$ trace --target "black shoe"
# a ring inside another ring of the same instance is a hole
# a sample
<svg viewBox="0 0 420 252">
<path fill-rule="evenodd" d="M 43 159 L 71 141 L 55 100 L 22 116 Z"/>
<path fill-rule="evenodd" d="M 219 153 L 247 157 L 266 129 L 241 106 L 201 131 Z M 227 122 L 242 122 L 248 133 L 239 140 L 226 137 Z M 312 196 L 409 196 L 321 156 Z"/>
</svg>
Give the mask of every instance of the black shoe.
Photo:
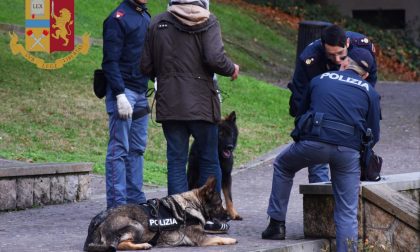
<svg viewBox="0 0 420 252">
<path fill-rule="evenodd" d="M 227 233 L 230 227 L 229 224 L 220 222 L 216 221 L 206 221 L 205 225 L 204 226 L 204 232 L 214 234 L 220 234 Z"/>
<path fill-rule="evenodd" d="M 285 222 L 283 221 L 278 221 L 271 218 L 270 217 L 270 222 L 268 226 L 262 233 L 262 239 L 277 240 L 284 240 L 285 238 L 286 229 L 285 226 Z"/>
</svg>

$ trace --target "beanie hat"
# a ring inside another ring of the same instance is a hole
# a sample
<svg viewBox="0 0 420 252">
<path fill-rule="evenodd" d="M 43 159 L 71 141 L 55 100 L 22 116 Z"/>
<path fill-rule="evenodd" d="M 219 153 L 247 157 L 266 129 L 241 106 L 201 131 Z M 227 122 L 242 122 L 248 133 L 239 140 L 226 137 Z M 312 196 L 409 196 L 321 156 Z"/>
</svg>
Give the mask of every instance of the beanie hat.
<svg viewBox="0 0 420 252">
<path fill-rule="evenodd" d="M 357 65 L 361 67 L 364 70 L 369 73 L 372 69 L 373 68 L 374 60 L 372 54 L 368 50 L 361 48 L 352 48 L 352 49 L 348 51 L 348 57 L 350 57 L 353 61 L 357 63 Z"/>
<path fill-rule="evenodd" d="M 170 0 L 170 1 L 169 5 L 184 4 L 190 4 L 197 5 L 205 9 L 209 10 L 209 0 Z"/>
</svg>

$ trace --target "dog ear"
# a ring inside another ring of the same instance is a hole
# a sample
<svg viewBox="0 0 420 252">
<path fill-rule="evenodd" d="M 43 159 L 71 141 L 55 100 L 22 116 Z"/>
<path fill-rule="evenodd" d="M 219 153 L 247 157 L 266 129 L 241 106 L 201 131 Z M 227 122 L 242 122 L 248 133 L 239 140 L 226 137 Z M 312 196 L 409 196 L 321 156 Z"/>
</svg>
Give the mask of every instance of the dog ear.
<svg viewBox="0 0 420 252">
<path fill-rule="evenodd" d="M 205 194 L 214 192 L 216 188 L 216 181 L 217 183 L 215 176 L 209 176 L 205 184 L 202 188 L 202 190 Z"/>
<path fill-rule="evenodd" d="M 236 115 L 235 111 L 232 111 L 226 119 L 233 122 L 236 122 Z"/>
</svg>

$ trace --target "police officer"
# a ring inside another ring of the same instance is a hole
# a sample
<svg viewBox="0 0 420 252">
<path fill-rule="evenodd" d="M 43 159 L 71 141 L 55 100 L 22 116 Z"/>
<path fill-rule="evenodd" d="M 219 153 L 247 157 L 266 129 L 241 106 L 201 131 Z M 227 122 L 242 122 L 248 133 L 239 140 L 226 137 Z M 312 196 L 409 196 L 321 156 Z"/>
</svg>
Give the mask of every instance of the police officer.
<svg viewBox="0 0 420 252">
<path fill-rule="evenodd" d="M 371 71 L 375 61 L 369 51 L 359 48 L 349 51 L 347 70 L 327 72 L 316 77 L 312 80 L 304 101 L 299 110 L 295 128 L 292 134 L 295 141 L 276 157 L 274 164 L 274 170 L 271 195 L 267 212 L 270 217 L 270 223 L 262 235 L 262 239 L 285 239 L 285 223 L 287 207 L 294 176 L 296 172 L 305 167 L 319 163 L 329 163 L 331 170 L 332 189 L 335 202 L 334 215 L 336 229 L 337 251 L 347 251 L 347 241 L 351 240 L 355 242 L 352 247 L 356 249 L 358 228 L 357 217 L 360 171 L 360 159 L 361 139 L 369 127 L 372 131 L 375 144 L 379 139 L 379 96 L 371 84 L 365 81 Z"/>
<path fill-rule="evenodd" d="M 363 48 L 369 50 L 373 58 L 373 62 L 369 72 L 369 76 L 366 80 L 374 87 L 377 79 L 377 70 L 374 53 L 375 50 L 373 45 L 366 36 L 355 32 L 345 31 L 337 25 L 332 25 L 322 30 L 321 38 L 308 45 L 303 51 L 297 60 L 292 82 L 288 86 L 292 93 L 289 103 L 290 107 L 289 114 L 295 117 L 298 110 L 298 106 L 303 98 L 303 96 L 312 78 L 327 71 L 338 70 L 341 64 L 346 61 L 348 53 L 355 48 Z M 318 164 L 308 168 L 310 183 L 319 182 L 324 182 L 329 180 L 328 173 L 328 167 L 324 164 Z"/>
<path fill-rule="evenodd" d="M 105 166 L 106 170 L 106 184 L 107 208 L 109 208 L 128 203 L 143 203 L 147 200 L 142 190 L 143 178 L 143 154 L 146 147 L 148 119 L 148 102 L 146 96 L 148 77 L 142 74 L 140 70 L 140 60 L 147 29 L 150 22 L 150 16 L 145 5 L 148 0 L 125 0 L 108 16 L 103 25 L 103 59 L 102 66 L 107 82 L 106 109 L 109 116 L 109 140 Z"/>
</svg>

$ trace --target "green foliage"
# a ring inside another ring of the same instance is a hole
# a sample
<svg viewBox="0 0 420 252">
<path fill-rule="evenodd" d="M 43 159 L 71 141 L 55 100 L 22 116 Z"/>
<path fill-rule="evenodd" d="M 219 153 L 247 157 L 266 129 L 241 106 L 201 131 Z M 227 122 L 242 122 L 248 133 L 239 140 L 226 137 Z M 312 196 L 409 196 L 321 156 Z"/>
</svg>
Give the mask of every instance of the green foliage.
<svg viewBox="0 0 420 252">
<path fill-rule="evenodd" d="M 399 62 L 403 63 L 418 73 L 420 73 L 420 50 L 412 41 L 404 31 L 400 30 L 388 30 L 378 29 L 371 25 L 365 23 L 359 20 L 351 19 L 343 19 L 342 22 L 343 26 L 350 30 L 357 31 L 361 33 L 365 34 L 372 38 L 375 44 L 380 46 L 383 50 L 384 54 L 398 60 Z"/>
<path fill-rule="evenodd" d="M 91 87 L 93 69 L 99 68 L 102 57 L 102 47 L 93 46 L 87 55 L 81 55 L 61 69 L 50 71 L 42 70 L 25 60 L 22 56 L 12 55 L 9 45 L 10 37 L 4 32 L 0 37 L 0 57 L 3 63 L 0 69 L 0 99 L 3 103 L 0 107 L 0 156 L 11 159 L 35 162 L 94 162 L 94 172 L 104 173 L 104 163 L 108 137 L 107 126 L 107 116 L 104 109 L 104 102 L 94 97 Z M 222 107 L 224 115 L 233 110 L 237 112 L 240 134 L 236 156 L 236 165 L 240 165 L 273 148 L 288 141 L 292 123 L 287 113 L 289 92 L 250 77 L 242 76 L 236 81 L 231 83 L 228 78 L 220 78 L 220 83 L 225 95 Z M 166 184 L 166 144 L 159 124 L 149 122 L 149 130 L 148 147 L 145 154 L 145 182 L 156 184 Z M 82 33 L 86 31 L 100 38 L 103 17 L 117 5 L 116 1 L 107 1 L 106 5 L 109 10 L 97 9 L 86 3 L 80 3 L 82 15 L 75 18 L 85 19 L 84 23 L 76 21 L 76 28 Z M 260 50 L 275 50 L 275 55 L 283 51 L 277 47 L 277 41 L 284 38 L 275 38 L 275 31 L 260 27 L 267 30 L 262 35 L 258 35 Z M 64 53 L 45 54 L 38 53 L 36 55 L 50 62 L 68 54 Z M 13 22 L 13 11 L 5 13 L 4 9 L 0 12 L 7 22 Z M 247 53 L 237 49 L 237 62 L 242 65 L 241 59 L 247 57 Z M 157 5 L 156 9 L 164 10 L 166 5 Z M 251 19 L 246 19 L 248 25 L 253 25 Z M 247 33 L 247 27 L 243 26 L 243 33 Z M 19 42 L 23 43 L 23 37 L 19 37 Z M 86 12 L 96 12 L 91 16 Z M 237 14 L 241 18 L 247 15 Z M 248 40 L 246 36 L 239 39 Z M 267 58 L 272 57 L 266 52 Z M 235 14 L 230 12 L 225 15 Z M 222 19 L 226 19 L 221 13 Z"/>
<path fill-rule="evenodd" d="M 290 36 L 290 29 L 288 34 L 284 34 L 283 30 L 270 28 L 262 24 L 257 20 L 262 18 L 250 11 L 241 9 L 234 6 L 216 3 L 212 3 L 210 7 L 212 12 L 218 17 L 221 25 L 225 47 L 230 57 L 240 64 L 242 73 L 246 73 L 261 79 L 272 82 L 276 82 L 280 79 L 289 78 L 292 73 L 295 51 L 295 43 L 294 39 L 290 40 L 290 37 L 294 38 L 296 36 Z M 92 38 L 102 38 L 102 22 L 109 14 L 122 0 L 88 1 L 75 0 L 75 31 L 76 35 L 80 36 L 86 32 L 90 33 Z M 0 2 L 0 15 L 2 22 L 24 25 L 24 1 L 5 0 Z M 147 4 L 150 14 L 154 16 L 166 10 L 168 1 L 158 0 L 160 1 L 151 1 Z M 60 54 L 55 53 L 54 55 L 60 56 Z"/>
<path fill-rule="evenodd" d="M 226 49 L 229 55 L 240 63 L 242 72 L 250 73 L 252 75 L 265 80 L 275 81 L 281 78 L 289 78 L 292 73 L 292 67 L 295 55 L 295 45 L 286 37 L 282 36 L 276 31 L 258 22 L 255 13 L 248 10 L 239 9 L 235 6 L 220 4 L 212 4 L 211 9 L 218 18 L 221 26 Z"/>
<path fill-rule="evenodd" d="M 276 7 L 284 11 L 289 14 L 300 17 L 307 20 L 320 20 L 338 24 L 346 29 L 364 34 L 370 37 L 374 42 L 382 48 L 384 54 L 406 65 L 419 74 L 420 74 L 420 50 L 412 41 L 407 34 L 409 31 L 405 32 L 400 30 L 384 30 L 368 24 L 361 21 L 340 15 L 339 12 L 335 6 L 326 4 L 320 4 L 313 0 L 297 0 L 293 1 L 285 0 L 246 0 L 246 1 L 257 4 Z"/>
</svg>

